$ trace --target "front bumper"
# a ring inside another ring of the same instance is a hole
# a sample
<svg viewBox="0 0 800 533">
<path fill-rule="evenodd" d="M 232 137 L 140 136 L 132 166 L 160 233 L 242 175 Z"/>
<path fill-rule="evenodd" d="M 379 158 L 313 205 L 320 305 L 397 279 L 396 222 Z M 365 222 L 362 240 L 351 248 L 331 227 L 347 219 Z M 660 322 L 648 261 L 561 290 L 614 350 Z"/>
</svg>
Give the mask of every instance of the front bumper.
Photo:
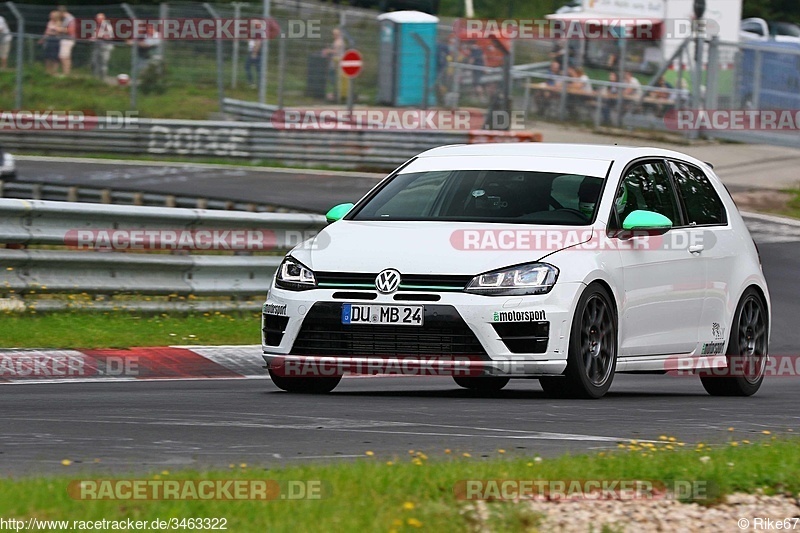
<svg viewBox="0 0 800 533">
<path fill-rule="evenodd" d="M 295 292 L 274 288 L 270 292 L 262 316 L 262 338 L 263 356 L 268 368 L 277 369 L 306 362 L 326 362 L 328 369 L 335 367 L 342 371 L 368 374 L 381 373 L 387 360 L 402 360 L 402 368 L 413 373 L 430 368 L 432 358 L 441 363 L 436 367 L 446 372 L 448 361 L 454 361 L 452 369 L 472 375 L 487 375 L 528 377 L 561 374 L 566 367 L 570 323 L 583 284 L 559 282 L 545 295 L 495 297 L 475 295 L 462 292 L 433 292 L 418 296 L 438 299 L 434 302 L 409 300 L 406 294 L 401 302 L 395 299 L 398 295 L 385 295 L 370 291 L 358 291 L 357 294 L 370 295 L 368 300 L 353 299 L 336 290 L 322 289 Z M 424 305 L 425 316 L 424 326 L 342 325 L 340 318 L 343 303 L 401 305 Z"/>
</svg>

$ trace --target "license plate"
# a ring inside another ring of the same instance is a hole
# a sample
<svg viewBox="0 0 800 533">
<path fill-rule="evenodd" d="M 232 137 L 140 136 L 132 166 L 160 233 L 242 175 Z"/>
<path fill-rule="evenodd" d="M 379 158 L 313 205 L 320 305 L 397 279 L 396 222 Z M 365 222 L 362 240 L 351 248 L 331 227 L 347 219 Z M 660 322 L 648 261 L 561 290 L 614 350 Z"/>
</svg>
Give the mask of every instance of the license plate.
<svg viewBox="0 0 800 533">
<path fill-rule="evenodd" d="M 363 304 L 352 304 L 348 303 L 342 305 L 342 312 L 341 319 L 343 324 L 383 324 L 417 326 L 422 326 L 424 319 L 424 306 L 407 306 L 385 305 Z"/>
</svg>

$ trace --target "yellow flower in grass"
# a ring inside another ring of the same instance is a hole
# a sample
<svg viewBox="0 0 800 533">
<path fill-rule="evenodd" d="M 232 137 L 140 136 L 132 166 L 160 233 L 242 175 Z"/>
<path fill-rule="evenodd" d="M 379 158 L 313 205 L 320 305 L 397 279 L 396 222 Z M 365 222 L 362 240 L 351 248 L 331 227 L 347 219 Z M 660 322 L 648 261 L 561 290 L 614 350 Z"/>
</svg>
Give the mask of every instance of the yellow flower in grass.
<svg viewBox="0 0 800 533">
<path fill-rule="evenodd" d="M 415 504 L 413 502 L 407 501 L 408 502 L 404 502 L 402 507 L 403 507 L 404 510 L 412 510 L 415 508 Z"/>
<path fill-rule="evenodd" d="M 415 518 L 409 518 L 406 523 L 410 526 L 416 528 L 421 528 L 423 524 L 422 523 L 421 521 Z"/>
</svg>

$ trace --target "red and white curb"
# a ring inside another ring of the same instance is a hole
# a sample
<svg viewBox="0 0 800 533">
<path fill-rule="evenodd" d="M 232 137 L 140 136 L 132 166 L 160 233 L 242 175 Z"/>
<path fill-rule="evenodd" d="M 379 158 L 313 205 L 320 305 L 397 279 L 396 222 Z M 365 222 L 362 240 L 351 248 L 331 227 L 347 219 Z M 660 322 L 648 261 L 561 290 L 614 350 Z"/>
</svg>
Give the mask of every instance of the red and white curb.
<svg viewBox="0 0 800 533">
<path fill-rule="evenodd" d="M 233 346 L 177 346 L 118 349 L 68 350 L 40 349 L 0 349 L 0 383 L 35 383 L 137 380 L 192 379 L 268 378 L 259 345 L 237 345 Z"/>
</svg>

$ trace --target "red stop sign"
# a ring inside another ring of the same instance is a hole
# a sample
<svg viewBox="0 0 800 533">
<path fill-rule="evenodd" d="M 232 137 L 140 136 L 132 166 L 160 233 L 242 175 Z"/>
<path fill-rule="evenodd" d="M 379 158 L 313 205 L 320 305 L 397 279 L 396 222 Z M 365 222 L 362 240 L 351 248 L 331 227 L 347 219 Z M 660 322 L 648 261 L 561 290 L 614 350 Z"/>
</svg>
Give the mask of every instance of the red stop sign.
<svg viewBox="0 0 800 533">
<path fill-rule="evenodd" d="M 362 56 L 357 50 L 351 49 L 344 53 L 340 62 L 340 68 L 343 75 L 349 78 L 355 78 L 361 71 L 363 64 Z"/>
</svg>

